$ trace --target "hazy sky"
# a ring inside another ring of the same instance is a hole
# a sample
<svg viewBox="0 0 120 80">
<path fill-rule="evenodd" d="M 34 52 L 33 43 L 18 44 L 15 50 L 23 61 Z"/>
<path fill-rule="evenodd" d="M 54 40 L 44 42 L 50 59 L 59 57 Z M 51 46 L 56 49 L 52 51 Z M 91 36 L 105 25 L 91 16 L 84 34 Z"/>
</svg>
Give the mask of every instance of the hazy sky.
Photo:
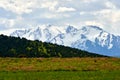
<svg viewBox="0 0 120 80">
<path fill-rule="evenodd" d="M 48 24 L 64 26 L 69 24 L 74 26 L 78 27 L 86 25 L 94 25 L 102 27 L 102 28 L 111 33 L 113 33 L 119 35 L 120 35 L 120 0 L 0 0 L 0 31 L 12 29 L 19 28 L 25 28 L 38 25 L 41 24 Z"/>
</svg>

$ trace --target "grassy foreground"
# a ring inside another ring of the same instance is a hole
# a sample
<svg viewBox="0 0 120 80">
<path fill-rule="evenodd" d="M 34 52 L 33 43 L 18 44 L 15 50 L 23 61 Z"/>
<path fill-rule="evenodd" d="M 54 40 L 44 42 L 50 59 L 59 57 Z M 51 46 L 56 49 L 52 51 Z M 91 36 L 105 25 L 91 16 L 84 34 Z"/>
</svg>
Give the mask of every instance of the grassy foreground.
<svg viewBox="0 0 120 80">
<path fill-rule="evenodd" d="M 48 71 L 42 72 L 22 72 L 18 71 L 20 72 L 0 72 L 0 80 L 120 80 L 120 72 L 118 71 L 111 71 L 113 72 L 109 71 L 86 71 L 88 72 L 82 71 L 78 71 L 72 72 L 74 71 L 53 71 L 49 72 L 51 71 L 46 72 Z"/>
<path fill-rule="evenodd" d="M 120 80 L 120 59 L 116 58 L 0 58 L 0 80 L 97 80 Z"/>
</svg>

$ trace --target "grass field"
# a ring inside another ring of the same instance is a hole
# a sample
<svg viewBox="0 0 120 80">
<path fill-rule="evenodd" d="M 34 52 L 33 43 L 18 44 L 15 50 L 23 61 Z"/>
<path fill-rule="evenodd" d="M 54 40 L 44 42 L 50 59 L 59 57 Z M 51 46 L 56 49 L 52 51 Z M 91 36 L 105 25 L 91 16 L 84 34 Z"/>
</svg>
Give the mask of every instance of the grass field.
<svg viewBox="0 0 120 80">
<path fill-rule="evenodd" d="M 120 80 L 120 59 L 118 58 L 0 58 L 0 80 Z"/>
</svg>

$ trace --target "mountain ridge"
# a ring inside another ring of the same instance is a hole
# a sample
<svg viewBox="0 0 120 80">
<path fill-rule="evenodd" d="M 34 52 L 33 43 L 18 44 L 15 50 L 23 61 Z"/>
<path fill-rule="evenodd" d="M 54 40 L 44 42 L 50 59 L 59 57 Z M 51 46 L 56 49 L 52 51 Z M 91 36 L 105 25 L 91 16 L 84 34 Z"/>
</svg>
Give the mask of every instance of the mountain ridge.
<svg viewBox="0 0 120 80">
<path fill-rule="evenodd" d="M 51 26 L 44 26 L 38 27 L 39 29 L 35 28 L 37 29 L 31 29 L 30 31 L 30 29 L 23 31 L 17 32 L 17 31 L 12 33 L 11 35 L 10 33 L 10 36 L 21 37 L 21 38 L 23 37 L 27 39 L 34 40 L 38 40 L 40 41 L 53 43 L 61 45 L 68 46 L 74 48 L 85 50 L 91 52 L 100 54 L 110 56 L 120 56 L 120 36 L 116 36 L 107 32 L 101 28 L 97 26 L 93 26 L 89 25 L 88 26 L 84 26 L 80 29 L 75 28 L 74 26 L 70 26 L 70 25 L 64 28 L 60 27 L 60 28 L 55 26 L 49 25 Z"/>
</svg>

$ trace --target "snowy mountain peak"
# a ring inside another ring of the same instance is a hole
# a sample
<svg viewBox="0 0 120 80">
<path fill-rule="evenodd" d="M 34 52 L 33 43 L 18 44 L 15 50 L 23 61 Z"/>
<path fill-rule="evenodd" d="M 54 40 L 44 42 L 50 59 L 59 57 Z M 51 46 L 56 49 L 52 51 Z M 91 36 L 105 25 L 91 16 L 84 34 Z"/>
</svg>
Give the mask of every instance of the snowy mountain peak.
<svg viewBox="0 0 120 80">
<path fill-rule="evenodd" d="M 95 42 L 96 37 L 98 37 L 102 31 L 103 32 L 104 32 L 103 29 L 100 28 L 96 26 L 84 26 L 80 29 L 79 34 L 81 31 L 83 35 L 86 36 L 87 39 L 93 42 Z"/>
<path fill-rule="evenodd" d="M 62 27 L 55 26 L 51 25 L 46 26 L 44 25 L 45 26 L 40 26 L 35 28 L 23 30 L 16 30 L 15 32 L 11 33 L 11 36 L 19 37 L 23 37 L 30 40 L 39 40 L 45 42 L 55 43 L 61 45 L 67 46 L 80 49 L 95 53 L 98 53 L 103 55 L 114 56 L 120 56 L 120 46 L 119 48 L 120 44 L 120 36 L 114 36 L 114 35 L 107 32 L 103 30 L 103 29 L 96 26 L 85 26 L 80 29 L 78 29 L 72 26 Z"/>
<path fill-rule="evenodd" d="M 16 30 L 12 33 L 9 35 L 12 36 L 14 35 L 16 37 L 23 37 L 21 36 L 29 32 L 31 30 L 29 29 L 27 30 Z"/>
<path fill-rule="evenodd" d="M 76 28 L 72 26 L 68 26 L 66 30 L 66 33 L 69 33 L 77 31 L 77 29 Z"/>
<path fill-rule="evenodd" d="M 88 32 L 99 31 L 97 32 L 105 31 L 101 28 L 96 26 L 84 26 L 80 29 L 85 32 L 86 32 L 90 33 Z"/>
<path fill-rule="evenodd" d="M 87 27 L 92 28 L 98 30 L 102 30 L 103 32 L 103 29 L 97 26 L 89 26 Z"/>
<path fill-rule="evenodd" d="M 92 30 L 93 32 L 93 30 L 96 31 L 94 30 L 99 31 L 105 31 L 103 29 L 97 26 L 92 26 L 88 25 L 90 26 L 83 26 L 81 30 L 86 31 L 87 31 L 87 32 Z"/>
</svg>

